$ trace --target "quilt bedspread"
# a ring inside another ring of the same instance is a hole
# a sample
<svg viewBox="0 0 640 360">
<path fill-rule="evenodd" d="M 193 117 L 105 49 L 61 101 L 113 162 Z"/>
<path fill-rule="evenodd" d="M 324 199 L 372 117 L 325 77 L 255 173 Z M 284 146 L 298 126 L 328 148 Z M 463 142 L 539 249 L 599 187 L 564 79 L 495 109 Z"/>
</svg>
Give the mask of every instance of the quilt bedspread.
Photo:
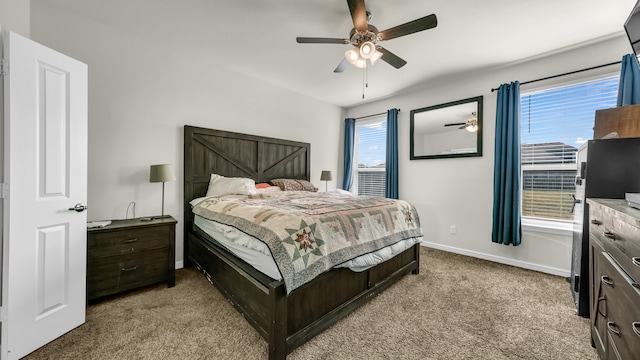
<svg viewBox="0 0 640 360">
<path fill-rule="evenodd" d="M 248 195 L 229 195 L 218 197 L 209 197 L 194 206 L 193 212 L 205 218 L 232 226 L 262 241 L 268 246 L 284 280 L 288 293 L 333 267 L 355 257 L 395 243 L 403 239 L 422 236 L 418 214 L 413 206 L 405 201 L 374 197 L 356 196 L 328 193 L 319 193 L 299 191 L 287 191 L 270 194 Z"/>
</svg>

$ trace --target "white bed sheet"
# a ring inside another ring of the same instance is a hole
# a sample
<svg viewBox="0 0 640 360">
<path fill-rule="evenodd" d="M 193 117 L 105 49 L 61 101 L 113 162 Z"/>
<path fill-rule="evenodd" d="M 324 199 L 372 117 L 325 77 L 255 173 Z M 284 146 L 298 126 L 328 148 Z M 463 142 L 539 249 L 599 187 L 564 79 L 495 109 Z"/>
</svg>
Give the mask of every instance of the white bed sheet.
<svg viewBox="0 0 640 360">
<path fill-rule="evenodd" d="M 283 280 L 276 263 L 272 257 L 267 245 L 261 241 L 234 228 L 202 217 L 194 214 L 194 224 L 203 231 L 217 241 L 229 251 L 249 264 L 262 273 L 276 280 Z M 422 242 L 422 237 L 406 239 L 371 253 L 365 254 L 338 265 L 335 267 L 345 267 L 357 272 L 364 271 L 399 254 L 417 243 Z"/>
</svg>

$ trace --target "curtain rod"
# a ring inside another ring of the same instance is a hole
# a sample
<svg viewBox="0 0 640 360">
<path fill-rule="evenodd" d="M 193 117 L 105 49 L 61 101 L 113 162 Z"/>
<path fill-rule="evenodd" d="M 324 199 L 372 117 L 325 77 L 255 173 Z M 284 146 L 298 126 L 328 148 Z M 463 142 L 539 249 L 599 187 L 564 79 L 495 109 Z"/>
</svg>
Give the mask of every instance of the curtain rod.
<svg viewBox="0 0 640 360">
<path fill-rule="evenodd" d="M 358 120 L 367 118 L 376 116 L 385 115 L 387 114 L 387 112 L 383 112 L 381 113 L 373 114 L 360 117 L 356 118 L 354 118 L 354 120 Z M 398 109 L 397 109 L 399 113 L 402 110 Z"/>
<path fill-rule="evenodd" d="M 520 85 L 523 85 L 536 82 L 550 79 L 554 78 L 573 74 L 582 72 L 596 69 L 613 65 L 619 64 L 622 62 L 620 61 L 615 61 L 617 62 L 613 62 L 588 68 L 583 69 L 569 72 L 561 74 L 550 76 L 534 80 L 532 80 L 520 83 Z M 499 89 L 500 88 L 493 88 L 492 87 L 491 92 L 493 92 Z"/>
</svg>

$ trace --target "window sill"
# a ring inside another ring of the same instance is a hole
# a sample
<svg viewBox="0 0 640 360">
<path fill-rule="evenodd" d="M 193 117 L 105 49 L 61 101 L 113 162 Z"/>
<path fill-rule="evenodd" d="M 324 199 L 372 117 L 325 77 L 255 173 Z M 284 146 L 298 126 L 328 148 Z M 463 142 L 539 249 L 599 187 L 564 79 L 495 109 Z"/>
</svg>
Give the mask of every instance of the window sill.
<svg viewBox="0 0 640 360">
<path fill-rule="evenodd" d="M 534 218 L 530 218 L 522 217 L 522 230 L 525 231 L 554 234 L 559 235 L 567 236 L 571 236 L 573 232 L 573 222 L 546 220 Z"/>
</svg>

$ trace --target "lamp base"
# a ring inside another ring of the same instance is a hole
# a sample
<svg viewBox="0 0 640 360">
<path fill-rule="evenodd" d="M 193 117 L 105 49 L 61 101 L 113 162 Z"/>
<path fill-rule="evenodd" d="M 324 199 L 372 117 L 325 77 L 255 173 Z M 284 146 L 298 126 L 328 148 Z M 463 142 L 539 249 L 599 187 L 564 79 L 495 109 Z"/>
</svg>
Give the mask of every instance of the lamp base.
<svg viewBox="0 0 640 360">
<path fill-rule="evenodd" d="M 173 216 L 169 215 L 157 215 L 159 216 L 154 216 L 151 218 L 156 219 L 161 219 L 170 218 Z"/>
</svg>

